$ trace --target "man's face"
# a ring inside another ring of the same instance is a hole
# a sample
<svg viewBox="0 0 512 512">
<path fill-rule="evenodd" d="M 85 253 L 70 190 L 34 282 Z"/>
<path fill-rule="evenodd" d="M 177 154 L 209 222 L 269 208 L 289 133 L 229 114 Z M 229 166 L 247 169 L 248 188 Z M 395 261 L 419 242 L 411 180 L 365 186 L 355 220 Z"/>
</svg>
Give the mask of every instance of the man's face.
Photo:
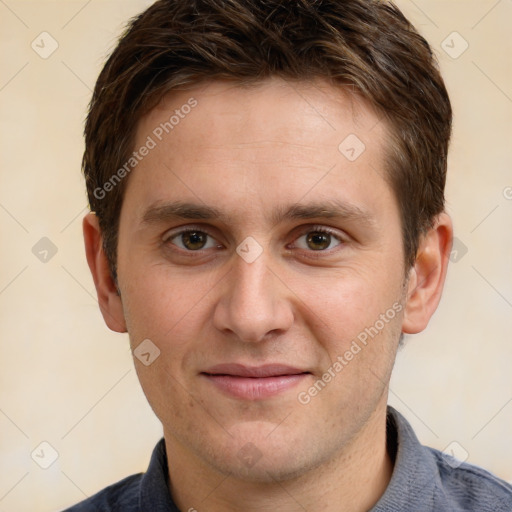
<svg viewBox="0 0 512 512">
<path fill-rule="evenodd" d="M 366 104 L 326 84 L 289 83 L 274 79 L 248 89 L 216 81 L 188 92 L 173 93 L 139 122 L 134 150 L 148 143 L 148 135 L 156 144 L 132 171 L 128 181 L 120 219 L 118 254 L 119 287 L 132 349 L 148 338 L 160 351 L 159 357 L 145 355 L 148 365 L 135 360 L 140 381 L 150 403 L 164 427 L 169 452 L 176 457 L 191 457 L 224 473 L 255 480 L 268 481 L 304 472 L 340 454 L 357 436 L 370 436 L 378 414 L 385 414 L 387 387 L 400 335 L 404 300 L 404 261 L 399 211 L 394 195 L 384 178 L 386 127 Z M 160 127 L 175 113 L 171 128 L 168 134 Z M 183 107 L 192 97 L 198 104 L 189 109 Z"/>
</svg>

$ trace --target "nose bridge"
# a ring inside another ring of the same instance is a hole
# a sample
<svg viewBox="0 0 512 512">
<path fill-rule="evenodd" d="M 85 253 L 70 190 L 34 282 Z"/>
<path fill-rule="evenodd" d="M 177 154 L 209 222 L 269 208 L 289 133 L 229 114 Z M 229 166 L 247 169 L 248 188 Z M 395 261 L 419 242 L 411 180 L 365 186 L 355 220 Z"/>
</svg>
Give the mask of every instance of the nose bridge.
<svg viewBox="0 0 512 512">
<path fill-rule="evenodd" d="M 275 292 L 272 288 L 274 283 L 271 283 L 270 272 L 267 266 L 268 260 L 265 256 L 261 256 L 254 261 L 250 263 L 240 258 L 236 261 L 233 276 L 234 280 L 230 298 L 233 302 L 233 307 L 248 308 L 254 308 L 259 306 L 261 310 L 271 307 L 274 300 L 274 296 Z"/>
<path fill-rule="evenodd" d="M 244 259 L 244 246 L 242 242 L 237 250 L 238 254 L 234 255 L 233 267 L 226 281 L 222 296 L 217 304 L 214 320 L 217 328 L 222 331 L 234 333 L 240 341 L 251 342 L 261 341 L 268 333 L 283 332 L 290 327 L 293 317 L 292 312 L 284 294 L 282 285 L 270 269 L 270 255 L 263 250 L 255 259 Z M 248 252 L 254 249 L 249 246 Z"/>
</svg>

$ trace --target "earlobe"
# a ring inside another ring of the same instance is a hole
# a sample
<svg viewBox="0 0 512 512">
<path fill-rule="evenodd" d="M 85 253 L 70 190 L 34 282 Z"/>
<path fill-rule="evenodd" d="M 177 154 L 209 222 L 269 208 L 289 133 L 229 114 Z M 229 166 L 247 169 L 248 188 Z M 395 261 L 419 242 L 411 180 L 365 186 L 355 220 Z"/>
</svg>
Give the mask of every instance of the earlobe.
<svg viewBox="0 0 512 512">
<path fill-rule="evenodd" d="M 108 261 L 103 249 L 101 229 L 100 230 L 98 219 L 95 214 L 90 212 L 83 218 L 83 233 L 87 260 L 94 282 L 97 294 L 99 306 L 105 322 L 111 330 L 122 333 L 127 332 L 122 303 L 115 283 L 110 273 Z"/>
<path fill-rule="evenodd" d="M 421 238 L 415 263 L 410 271 L 405 309 L 402 325 L 402 332 L 409 334 L 415 334 L 425 329 L 429 321 L 439 304 L 446 276 L 449 259 L 453 238 L 453 229 L 450 217 L 445 213 L 441 213 L 437 218 L 434 226 Z"/>
</svg>

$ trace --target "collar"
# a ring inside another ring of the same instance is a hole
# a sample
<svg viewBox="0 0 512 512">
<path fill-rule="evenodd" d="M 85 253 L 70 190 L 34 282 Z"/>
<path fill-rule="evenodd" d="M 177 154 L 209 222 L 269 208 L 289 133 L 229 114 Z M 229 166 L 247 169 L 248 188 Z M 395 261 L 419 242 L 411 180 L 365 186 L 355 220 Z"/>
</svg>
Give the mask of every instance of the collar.
<svg viewBox="0 0 512 512">
<path fill-rule="evenodd" d="M 397 411 L 389 405 L 387 411 L 387 440 L 388 452 L 394 461 L 394 467 L 391 480 L 385 492 L 378 502 L 370 512 L 395 512 L 399 510 L 420 510 L 427 512 L 433 511 L 436 491 L 441 485 L 437 464 L 429 450 L 421 445 L 407 420 Z M 163 437 L 154 449 L 148 469 L 140 481 L 139 510 L 151 510 L 155 512 L 180 512 L 172 500 L 168 482 L 168 465 L 165 448 L 165 441 Z"/>
</svg>

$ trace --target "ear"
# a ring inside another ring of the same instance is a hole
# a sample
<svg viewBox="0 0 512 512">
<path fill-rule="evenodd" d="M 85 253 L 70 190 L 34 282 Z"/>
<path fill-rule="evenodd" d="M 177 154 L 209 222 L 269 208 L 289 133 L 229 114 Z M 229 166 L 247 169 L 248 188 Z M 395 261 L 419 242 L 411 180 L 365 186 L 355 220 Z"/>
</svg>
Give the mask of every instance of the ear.
<svg viewBox="0 0 512 512">
<path fill-rule="evenodd" d="M 415 334 L 425 329 L 429 321 L 439 304 L 446 276 L 453 238 L 453 229 L 450 217 L 444 211 L 436 219 L 434 226 L 421 238 L 415 263 L 409 274 L 407 299 L 402 326 L 402 332 L 409 334 Z"/>
<path fill-rule="evenodd" d="M 83 233 L 87 260 L 95 285 L 100 309 L 106 324 L 111 330 L 122 333 L 127 332 L 121 298 L 118 293 L 116 285 L 110 273 L 107 257 L 104 252 L 102 243 L 103 239 L 99 225 L 98 217 L 90 211 L 83 219 Z"/>
</svg>

